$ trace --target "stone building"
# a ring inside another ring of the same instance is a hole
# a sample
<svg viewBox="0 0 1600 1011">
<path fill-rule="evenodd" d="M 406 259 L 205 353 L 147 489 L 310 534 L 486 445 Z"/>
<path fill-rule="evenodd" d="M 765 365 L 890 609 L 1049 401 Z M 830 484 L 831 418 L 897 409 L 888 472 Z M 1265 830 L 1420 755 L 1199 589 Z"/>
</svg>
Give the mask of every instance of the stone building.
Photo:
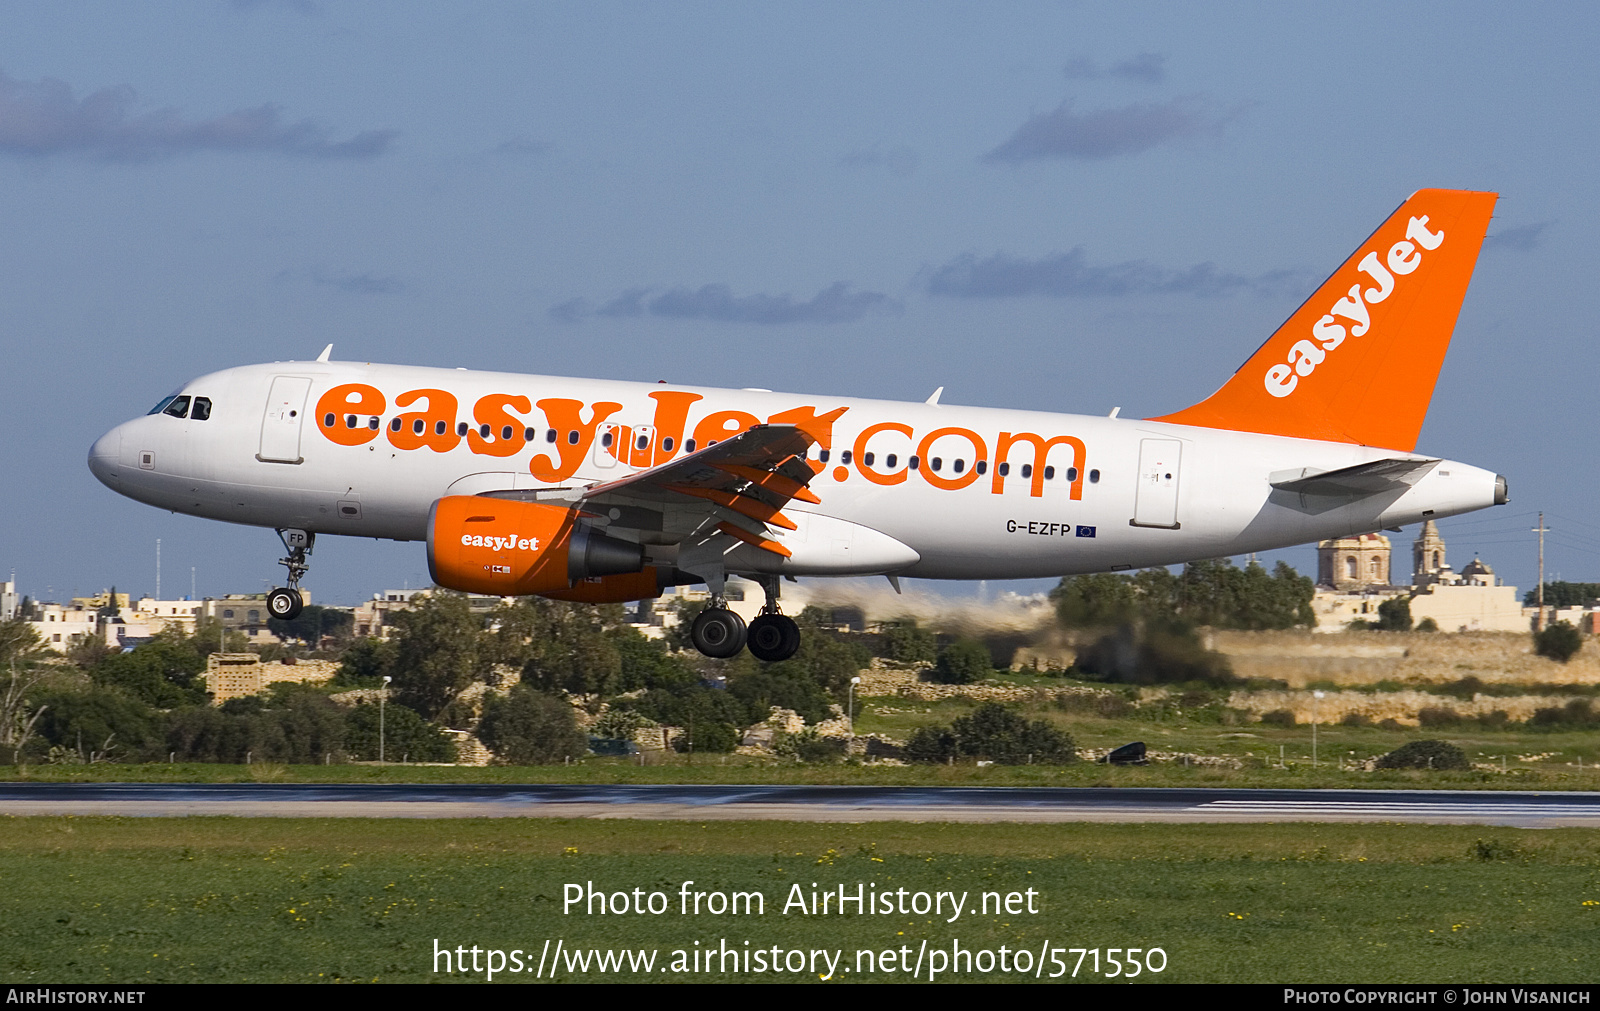
<svg viewBox="0 0 1600 1011">
<path fill-rule="evenodd" d="M 1347 593 L 1389 588 L 1391 584 L 1391 543 L 1386 537 L 1378 533 L 1369 533 L 1356 536 L 1323 541 L 1318 544 L 1318 585 Z"/>
</svg>

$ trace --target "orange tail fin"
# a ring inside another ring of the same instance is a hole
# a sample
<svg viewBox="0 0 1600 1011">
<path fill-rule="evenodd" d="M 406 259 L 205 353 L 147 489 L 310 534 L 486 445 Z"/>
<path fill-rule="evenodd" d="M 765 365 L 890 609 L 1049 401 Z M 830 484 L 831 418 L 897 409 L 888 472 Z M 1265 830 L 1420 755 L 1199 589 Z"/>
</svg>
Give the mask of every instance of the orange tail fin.
<svg viewBox="0 0 1600 1011">
<path fill-rule="evenodd" d="M 1411 450 L 1415 445 L 1497 197 L 1494 193 L 1423 189 L 1412 195 L 1255 353 L 1218 392 L 1196 406 L 1152 420 L 1189 425 Z"/>
</svg>

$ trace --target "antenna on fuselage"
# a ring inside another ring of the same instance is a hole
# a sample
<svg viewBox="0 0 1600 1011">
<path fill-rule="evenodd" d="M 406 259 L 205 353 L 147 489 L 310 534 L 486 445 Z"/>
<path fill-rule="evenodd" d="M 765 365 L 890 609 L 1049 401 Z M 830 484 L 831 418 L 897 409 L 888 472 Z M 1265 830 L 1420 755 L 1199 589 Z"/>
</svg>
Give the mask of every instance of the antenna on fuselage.
<svg viewBox="0 0 1600 1011">
<path fill-rule="evenodd" d="M 329 343 L 323 350 L 316 359 L 317 362 L 329 362 L 333 344 Z"/>
</svg>

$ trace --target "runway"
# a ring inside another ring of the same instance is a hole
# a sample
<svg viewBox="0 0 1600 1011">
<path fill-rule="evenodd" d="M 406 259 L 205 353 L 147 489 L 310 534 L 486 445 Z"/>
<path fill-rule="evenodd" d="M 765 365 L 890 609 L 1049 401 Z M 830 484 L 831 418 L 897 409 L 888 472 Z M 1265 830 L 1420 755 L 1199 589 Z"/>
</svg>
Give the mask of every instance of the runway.
<svg viewBox="0 0 1600 1011">
<path fill-rule="evenodd" d="M 1557 792 L 1051 788 L 963 788 L 840 786 L 634 785 L 516 785 L 82 784 L 0 783 L 0 815 L 60 815 L 435 818 L 519 817 L 684 820 L 785 820 L 815 822 L 1151 822 L 1186 823 L 1307 822 L 1379 822 L 1498 825 L 1521 827 L 1600 827 L 1600 793 Z"/>
</svg>

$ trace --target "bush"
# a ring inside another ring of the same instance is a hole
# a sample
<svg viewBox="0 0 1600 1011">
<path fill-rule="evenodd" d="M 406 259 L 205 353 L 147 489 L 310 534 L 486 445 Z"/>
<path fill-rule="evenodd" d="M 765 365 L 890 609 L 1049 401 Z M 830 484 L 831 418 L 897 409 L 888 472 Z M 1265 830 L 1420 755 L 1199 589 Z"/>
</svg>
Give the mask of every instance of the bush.
<svg viewBox="0 0 1600 1011">
<path fill-rule="evenodd" d="M 1418 711 L 1419 726 L 1426 728 L 1455 726 L 1462 722 L 1461 714 L 1452 709 L 1444 707 L 1424 707 Z"/>
<path fill-rule="evenodd" d="M 1410 611 L 1410 600 L 1406 597 L 1395 597 L 1380 603 L 1378 607 L 1378 619 L 1375 628 L 1381 631 L 1411 631 L 1413 622 Z"/>
<path fill-rule="evenodd" d="M 1424 617 L 1415 625 L 1415 631 L 1420 632 L 1439 632 L 1439 627 L 1435 619 L 1431 617 Z"/>
<path fill-rule="evenodd" d="M 401 704 L 390 702 L 381 707 L 372 703 L 361 703 L 348 713 L 345 723 L 345 747 L 352 759 L 374 761 L 379 758 L 380 726 L 385 761 L 438 762 L 455 762 L 457 757 L 453 741 L 437 726 L 424 720 L 418 713 Z"/>
<path fill-rule="evenodd" d="M 913 762 L 942 762 L 958 757 L 982 758 L 1001 764 L 1066 764 L 1076 760 L 1072 737 L 1045 721 L 1029 721 L 1001 704 L 989 703 L 980 707 L 970 715 L 956 719 L 947 727 L 923 727 L 913 734 L 907 745 L 906 757 Z"/>
<path fill-rule="evenodd" d="M 1352 727 L 1368 727 L 1372 726 L 1372 720 L 1364 714 L 1357 712 L 1349 712 L 1340 721 L 1341 725 Z"/>
<path fill-rule="evenodd" d="M 1218 653 L 1207 650 L 1193 630 L 1180 623 L 1148 622 L 1141 627 L 1126 625 L 1079 651 L 1074 665 L 1089 679 L 1138 685 L 1196 682 L 1215 687 L 1228 687 L 1238 683 L 1225 657 Z"/>
<path fill-rule="evenodd" d="M 1374 766 L 1379 769 L 1408 769 L 1467 770 L 1471 767 L 1465 754 L 1460 748 L 1448 742 L 1439 740 L 1423 740 L 1410 742 L 1378 759 Z"/>
<path fill-rule="evenodd" d="M 804 763 L 830 763 L 842 760 L 847 752 L 847 742 L 841 738 L 822 737 L 815 728 L 807 728 L 794 734 L 788 735 L 776 743 L 775 749 L 778 754 L 788 757 L 793 757 Z"/>
<path fill-rule="evenodd" d="M 1292 711 L 1285 709 L 1280 709 L 1264 713 L 1261 717 L 1260 722 L 1265 725 L 1291 728 L 1297 725 L 1296 717 Z"/>
<path fill-rule="evenodd" d="M 1564 663 L 1568 661 L 1582 649 L 1582 634 L 1571 623 L 1564 621 L 1556 621 L 1535 635 L 1535 652 L 1539 655 Z"/>
<path fill-rule="evenodd" d="M 933 672 L 934 679 L 944 684 L 972 684 L 993 674 L 994 668 L 988 649 L 978 640 L 963 637 L 940 651 Z"/>
<path fill-rule="evenodd" d="M 715 721 L 695 721 L 673 740 L 673 749 L 680 753 L 692 752 L 701 753 L 730 753 L 738 747 L 741 735 L 737 727 L 730 723 Z"/>
<path fill-rule="evenodd" d="M 520 684 L 512 688 L 508 697 L 487 703 L 478 731 L 479 737 L 504 763 L 518 765 L 551 764 L 569 757 L 583 756 L 587 751 L 587 736 L 577 728 L 576 715 L 571 705 L 560 699 Z"/>
</svg>

